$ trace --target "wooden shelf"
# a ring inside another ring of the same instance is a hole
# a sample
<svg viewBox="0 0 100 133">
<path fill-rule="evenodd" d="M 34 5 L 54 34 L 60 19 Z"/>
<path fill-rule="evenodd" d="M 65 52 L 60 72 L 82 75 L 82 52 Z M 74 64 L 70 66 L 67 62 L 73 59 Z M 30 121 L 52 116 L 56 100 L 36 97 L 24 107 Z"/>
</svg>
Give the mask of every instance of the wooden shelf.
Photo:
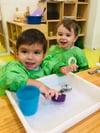
<svg viewBox="0 0 100 133">
<path fill-rule="evenodd" d="M 3 33 L 3 29 L 2 22 L 0 19 L 0 33 L 4 34 Z"/>
<path fill-rule="evenodd" d="M 87 21 L 87 19 L 77 19 L 77 18 L 74 20 L 79 21 Z"/>
<path fill-rule="evenodd" d="M 14 54 L 13 48 L 11 47 L 9 47 L 9 51 L 13 54 Z"/>
<path fill-rule="evenodd" d="M 3 31 L 2 20 L 0 20 L 0 43 L 6 50 L 5 38 L 4 32 Z"/>
<path fill-rule="evenodd" d="M 3 36 L 4 38 L 4 34 L 2 33 L 0 33 L 0 36 Z"/>
<path fill-rule="evenodd" d="M 89 0 L 85 1 L 86 2 L 81 2 L 78 0 L 72 0 L 74 1 L 69 0 L 67 1 L 39 1 L 39 3 L 38 8 L 40 9 L 44 9 L 42 8 L 46 7 L 46 10 L 43 16 L 44 19 L 47 24 L 48 27 L 47 28 L 48 31 L 46 32 L 48 33 L 47 36 L 48 42 L 50 46 L 55 43 L 56 45 L 56 26 L 59 22 L 60 21 L 65 17 L 70 17 L 76 20 L 79 24 L 81 28 L 81 33 L 79 35 L 80 38 L 82 38 L 83 45 L 84 43 L 86 31 L 87 20 L 88 8 Z M 50 36 L 50 32 L 52 32 L 53 36 Z M 56 18 L 55 15 L 55 13 L 56 14 Z M 55 20 L 54 18 L 55 17 Z"/>
<path fill-rule="evenodd" d="M 52 40 L 56 39 L 56 36 L 51 36 L 53 37 L 48 37 L 48 40 Z"/>
<path fill-rule="evenodd" d="M 61 20 L 59 19 L 55 20 L 47 20 L 47 22 L 59 22 Z"/>
<path fill-rule="evenodd" d="M 77 4 L 81 4 L 84 5 L 89 3 L 87 2 L 77 2 Z"/>
<path fill-rule="evenodd" d="M 84 38 L 85 34 L 80 34 L 77 36 L 82 37 L 83 36 Z"/>
</svg>

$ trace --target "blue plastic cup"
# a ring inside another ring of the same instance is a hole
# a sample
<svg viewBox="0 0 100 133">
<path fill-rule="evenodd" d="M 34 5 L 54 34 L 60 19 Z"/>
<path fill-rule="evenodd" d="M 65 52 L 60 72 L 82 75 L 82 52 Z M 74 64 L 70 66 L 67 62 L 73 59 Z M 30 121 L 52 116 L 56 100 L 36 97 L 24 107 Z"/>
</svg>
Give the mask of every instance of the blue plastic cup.
<svg viewBox="0 0 100 133">
<path fill-rule="evenodd" d="M 24 87 L 23 87 L 18 90 L 16 94 L 17 96 L 19 106 L 22 112 L 25 116 L 29 116 L 33 115 L 37 112 L 39 99 L 40 91 L 36 86 L 32 86 L 28 85 Z"/>
</svg>

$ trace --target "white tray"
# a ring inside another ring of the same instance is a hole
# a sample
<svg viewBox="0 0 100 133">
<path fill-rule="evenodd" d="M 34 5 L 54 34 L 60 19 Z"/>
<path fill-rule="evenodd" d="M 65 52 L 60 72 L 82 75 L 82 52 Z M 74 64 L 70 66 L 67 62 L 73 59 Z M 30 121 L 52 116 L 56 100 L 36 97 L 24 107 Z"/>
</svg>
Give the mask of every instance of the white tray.
<svg viewBox="0 0 100 133">
<path fill-rule="evenodd" d="M 57 103 L 50 100 L 48 102 L 41 94 L 39 101 L 39 105 L 37 113 L 34 115 L 29 117 L 25 117 L 20 110 L 18 104 L 16 96 L 16 94 L 12 92 L 6 91 L 7 94 L 15 110 L 23 124 L 25 128 L 27 133 L 60 133 L 77 123 L 91 114 L 99 109 L 100 109 L 100 87 L 98 87 L 95 85 L 79 77 L 72 73 L 69 73 L 68 76 L 66 76 L 58 77 L 57 75 L 53 75 L 47 76 L 43 78 L 37 79 L 42 82 L 48 86 L 55 89 L 60 90 L 62 85 L 67 83 L 71 85 L 72 86 L 72 90 L 70 92 L 66 92 L 66 101 L 62 103 Z"/>
</svg>

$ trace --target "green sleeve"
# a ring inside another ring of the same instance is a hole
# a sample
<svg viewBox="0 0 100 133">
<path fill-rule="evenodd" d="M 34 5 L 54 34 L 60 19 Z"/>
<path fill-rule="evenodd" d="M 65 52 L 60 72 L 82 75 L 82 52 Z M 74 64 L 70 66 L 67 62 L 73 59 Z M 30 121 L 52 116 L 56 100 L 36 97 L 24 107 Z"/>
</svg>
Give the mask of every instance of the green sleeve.
<svg viewBox="0 0 100 133">
<path fill-rule="evenodd" d="M 83 50 L 82 49 L 77 57 L 78 67 L 79 65 L 78 71 L 82 71 L 88 69 L 88 63 L 87 59 Z M 80 55 L 80 56 L 79 57 L 79 55 Z"/>
<path fill-rule="evenodd" d="M 25 86 L 28 79 L 28 77 L 25 71 L 23 71 L 19 65 L 20 64 L 14 63 L 8 62 L 10 63 L 8 63 L 3 67 L 2 68 L 0 72 L 0 87 L 4 89 L 9 89 L 11 91 L 17 91 L 17 89 L 23 86 Z"/>
<path fill-rule="evenodd" d="M 51 54 L 50 54 L 46 56 L 42 64 L 42 66 L 44 70 L 46 75 L 52 74 L 55 73 L 57 74 L 61 72 L 59 70 L 60 66 L 65 66 L 64 63 L 58 61 L 57 57 L 55 56 L 57 55 Z"/>
<path fill-rule="evenodd" d="M 47 54 L 47 55 L 51 54 L 55 54 L 57 50 L 58 46 L 59 45 L 53 45 L 55 46 L 51 46 L 48 51 Z"/>
</svg>

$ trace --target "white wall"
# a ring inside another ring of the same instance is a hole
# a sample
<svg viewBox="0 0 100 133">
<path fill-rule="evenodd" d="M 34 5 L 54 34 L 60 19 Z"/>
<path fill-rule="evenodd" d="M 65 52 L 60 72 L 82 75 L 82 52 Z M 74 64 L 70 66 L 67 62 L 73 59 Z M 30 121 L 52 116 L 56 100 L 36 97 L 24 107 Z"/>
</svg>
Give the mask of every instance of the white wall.
<svg viewBox="0 0 100 133">
<path fill-rule="evenodd" d="M 89 11 L 88 19 L 87 30 L 85 43 L 85 47 L 89 49 L 100 49 L 100 28 L 99 30 L 100 24 L 100 16 L 99 18 L 100 14 L 100 7 L 99 9 L 100 5 L 100 0 L 90 0 L 90 4 Z"/>
<path fill-rule="evenodd" d="M 97 10 L 96 17 L 94 30 L 93 43 L 93 48 L 95 45 L 95 48 L 100 48 L 100 0 L 96 0 L 98 1 L 97 6 Z"/>
<path fill-rule="evenodd" d="M 2 13 L 4 17 L 5 20 L 13 20 L 14 19 L 16 7 L 18 7 L 20 11 L 25 11 L 27 6 L 31 7 L 30 8 L 30 11 L 33 12 L 37 7 L 38 0 L 1 0 Z"/>
</svg>

